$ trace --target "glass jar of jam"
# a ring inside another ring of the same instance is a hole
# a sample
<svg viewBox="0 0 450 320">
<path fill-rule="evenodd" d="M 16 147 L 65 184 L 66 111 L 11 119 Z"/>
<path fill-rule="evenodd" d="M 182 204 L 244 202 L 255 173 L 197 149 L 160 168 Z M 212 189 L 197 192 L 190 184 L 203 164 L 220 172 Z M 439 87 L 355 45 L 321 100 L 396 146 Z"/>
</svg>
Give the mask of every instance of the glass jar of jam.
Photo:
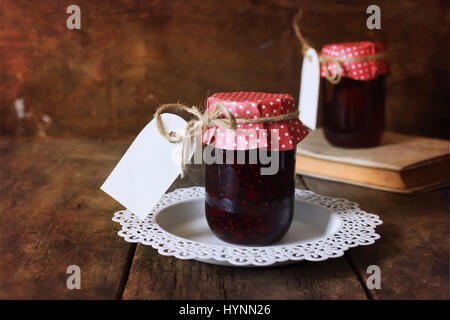
<svg viewBox="0 0 450 320">
<path fill-rule="evenodd" d="M 329 143 L 335 146 L 349 148 L 364 148 L 377 146 L 381 139 L 385 126 L 385 82 L 386 76 L 389 72 L 389 66 L 383 55 L 384 47 L 380 44 L 368 42 L 333 44 L 324 46 L 321 53 L 322 64 L 321 69 L 321 76 L 330 78 L 325 80 L 322 88 L 323 124 L 324 134 Z"/>
<path fill-rule="evenodd" d="M 213 233 L 222 241 L 245 245 L 265 245 L 275 242 L 283 237 L 290 227 L 293 217 L 294 208 L 296 144 L 304 138 L 308 132 L 299 119 L 295 118 L 284 121 L 242 124 L 235 130 L 229 130 L 219 127 L 208 128 L 203 136 L 203 141 L 211 150 L 211 155 L 214 160 L 205 164 L 205 209 L 207 222 Z M 238 119 L 252 119 L 277 116 L 296 111 L 293 98 L 286 94 L 272 94 L 252 92 L 237 92 L 235 93 L 216 93 L 208 99 L 208 111 L 212 112 L 219 101 Z M 272 169 L 264 172 L 263 168 Z"/>
</svg>

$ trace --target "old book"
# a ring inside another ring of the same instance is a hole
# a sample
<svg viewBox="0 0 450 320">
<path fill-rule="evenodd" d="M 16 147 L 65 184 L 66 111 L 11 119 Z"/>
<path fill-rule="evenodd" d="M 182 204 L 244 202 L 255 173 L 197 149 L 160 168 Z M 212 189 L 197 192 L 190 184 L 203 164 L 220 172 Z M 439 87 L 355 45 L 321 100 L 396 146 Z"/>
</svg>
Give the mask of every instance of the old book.
<svg viewBox="0 0 450 320">
<path fill-rule="evenodd" d="M 380 145 L 374 148 L 358 149 L 347 149 L 335 147 L 329 144 L 324 137 L 322 129 L 311 132 L 307 138 L 298 145 L 297 152 L 296 170 L 299 174 L 336 181 L 343 182 L 384 190 L 402 193 L 412 193 L 440 187 L 449 184 L 449 141 L 445 140 L 406 135 L 390 132 L 385 132 Z"/>
</svg>

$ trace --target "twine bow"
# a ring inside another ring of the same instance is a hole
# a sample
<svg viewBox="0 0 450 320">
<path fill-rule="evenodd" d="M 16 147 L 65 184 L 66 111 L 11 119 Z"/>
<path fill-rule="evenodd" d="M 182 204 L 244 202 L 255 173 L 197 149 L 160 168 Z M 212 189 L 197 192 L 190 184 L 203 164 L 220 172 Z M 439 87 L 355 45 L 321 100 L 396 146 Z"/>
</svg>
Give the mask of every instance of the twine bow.
<svg viewBox="0 0 450 320">
<path fill-rule="evenodd" d="M 350 62 L 363 62 L 372 61 L 384 58 L 384 54 L 378 54 L 367 57 L 326 57 L 322 55 L 319 56 L 319 62 L 325 66 L 325 78 L 332 83 L 336 84 L 340 82 L 342 76 L 343 68 L 341 67 L 341 63 Z M 309 48 L 313 48 L 309 44 L 305 39 L 300 31 L 299 27 L 302 14 L 302 10 L 298 10 L 300 11 L 294 16 L 292 24 L 296 35 L 298 39 L 302 46 L 302 52 L 303 56 L 307 56 L 306 52 Z M 329 62 L 334 65 L 334 75 L 328 67 Z"/>
<path fill-rule="evenodd" d="M 247 119 L 237 119 L 228 109 L 225 105 L 219 102 L 215 104 L 213 112 L 206 111 L 202 113 L 196 106 L 188 107 L 180 103 L 172 104 L 166 104 L 161 106 L 154 115 L 158 130 L 163 137 L 171 143 L 182 143 L 181 154 L 181 177 L 184 177 L 186 161 L 186 156 L 192 142 L 199 129 L 203 133 L 208 127 L 218 127 L 235 130 L 238 124 L 246 124 L 274 122 L 284 121 L 297 118 L 299 114 L 298 110 L 276 116 Z M 194 115 L 193 119 L 187 122 L 184 133 L 173 132 L 167 132 L 161 119 L 161 114 L 172 111 L 183 111 L 188 113 Z"/>
</svg>

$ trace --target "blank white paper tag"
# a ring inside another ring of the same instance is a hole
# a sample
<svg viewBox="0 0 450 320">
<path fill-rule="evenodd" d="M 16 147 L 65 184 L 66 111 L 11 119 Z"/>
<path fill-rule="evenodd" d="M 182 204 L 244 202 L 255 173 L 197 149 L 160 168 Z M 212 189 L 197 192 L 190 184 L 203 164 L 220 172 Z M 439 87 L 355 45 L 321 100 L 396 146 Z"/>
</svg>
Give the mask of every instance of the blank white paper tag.
<svg viewBox="0 0 450 320">
<path fill-rule="evenodd" d="M 178 144 L 173 144 L 166 140 L 158 131 L 155 120 L 152 120 L 139 134 L 101 187 L 101 189 L 129 210 L 137 215 L 140 219 L 144 219 L 150 212 L 181 172 L 180 164 L 172 160 L 176 158 L 175 153 L 179 154 L 180 149 Z M 183 130 L 187 122 L 180 117 L 173 114 L 163 114 L 161 117 L 166 132 Z"/>
<path fill-rule="evenodd" d="M 300 114 L 300 119 L 304 125 L 313 130 L 316 129 L 317 118 L 318 100 L 320 77 L 320 70 L 319 59 L 317 53 L 314 49 L 310 48 L 306 51 L 306 55 L 303 60 L 300 88 L 299 106 Z"/>
</svg>

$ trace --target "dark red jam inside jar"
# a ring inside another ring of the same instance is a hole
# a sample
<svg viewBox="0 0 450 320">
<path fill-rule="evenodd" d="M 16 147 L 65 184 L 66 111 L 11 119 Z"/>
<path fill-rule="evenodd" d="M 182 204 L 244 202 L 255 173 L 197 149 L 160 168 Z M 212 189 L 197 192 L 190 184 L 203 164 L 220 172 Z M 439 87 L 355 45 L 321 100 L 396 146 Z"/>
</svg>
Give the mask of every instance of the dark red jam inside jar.
<svg viewBox="0 0 450 320">
<path fill-rule="evenodd" d="M 343 77 L 336 85 L 324 79 L 323 96 L 323 126 L 325 137 L 331 144 L 339 147 L 354 148 L 364 148 L 377 146 L 381 139 L 385 126 L 385 76 L 381 76 L 369 81 L 361 81 Z"/>
<path fill-rule="evenodd" d="M 205 165 L 205 177 L 206 199 L 205 203 L 206 217 L 210 228 L 217 237 L 227 242 L 246 245 L 264 245 L 272 243 L 282 238 L 288 230 L 293 218 L 295 181 L 295 149 L 280 151 L 268 151 L 275 153 L 279 160 L 279 171 L 273 175 L 261 175 L 260 170 L 263 165 L 259 161 L 255 164 L 237 164 L 237 152 L 245 152 L 245 159 L 249 159 L 249 150 L 227 150 L 215 148 L 213 152 L 222 152 L 225 160 L 225 153 L 230 152 L 234 154 L 234 164 L 215 164 Z"/>
</svg>

